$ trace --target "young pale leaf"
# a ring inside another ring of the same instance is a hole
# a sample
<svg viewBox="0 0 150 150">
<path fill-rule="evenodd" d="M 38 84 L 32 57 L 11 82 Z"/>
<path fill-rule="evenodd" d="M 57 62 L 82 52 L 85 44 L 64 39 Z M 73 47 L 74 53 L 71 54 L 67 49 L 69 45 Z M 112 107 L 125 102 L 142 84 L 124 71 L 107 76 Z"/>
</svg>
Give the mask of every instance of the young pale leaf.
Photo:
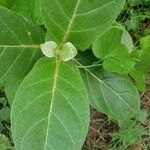
<svg viewBox="0 0 150 150">
<path fill-rule="evenodd" d="M 64 61 L 68 61 L 74 58 L 77 54 L 77 50 L 73 44 L 69 42 L 67 42 L 63 47 L 61 53 L 61 59 Z"/>
<path fill-rule="evenodd" d="M 39 44 L 43 43 L 43 39 L 44 35 L 39 28 L 26 21 L 24 18 L 4 8 L 0 7 L 0 38 L 0 87 L 4 87 L 7 96 L 10 103 L 12 102 L 16 91 L 19 85 L 23 79 L 28 73 L 34 64 L 41 56 L 41 54 Z"/>
<path fill-rule="evenodd" d="M 105 31 L 110 27 L 117 17 L 118 15 L 121 11 L 125 3 L 125 0 L 68 0 L 41 0 L 41 6 L 42 18 L 45 25 L 48 31 L 47 36 L 47 41 L 55 41 L 58 43 L 65 43 L 70 42 L 74 44 L 78 49 L 83 49 L 83 50 L 90 46 L 96 38 L 97 38 Z"/>
<path fill-rule="evenodd" d="M 89 104 L 86 91 L 81 78 L 79 71 L 76 66 L 76 65 L 71 62 L 64 63 L 63 61 L 59 63 L 54 60 L 43 58 L 39 60 L 30 73 L 24 80 L 18 90 L 12 108 L 12 116 L 11 114 L 13 137 L 15 144 L 17 150 L 51 150 L 49 149 L 58 150 L 80 150 L 83 144 L 88 130 L 89 118 Z M 57 65 L 60 65 L 59 69 Z"/>
<path fill-rule="evenodd" d="M 58 46 L 54 41 L 50 41 L 45 43 L 40 45 L 40 47 L 42 51 L 42 52 L 45 56 L 50 58 L 55 57 L 55 51 Z"/>
<path fill-rule="evenodd" d="M 111 75 L 107 73 L 101 73 L 105 71 L 96 68 L 94 69 L 87 69 L 86 67 L 82 66 L 83 68 L 81 72 L 83 79 L 84 82 L 88 91 L 89 98 L 91 105 L 97 109 L 98 110 L 108 115 L 109 118 L 113 120 L 117 120 L 120 126 L 124 126 L 126 122 L 133 118 L 140 119 L 138 118 L 141 112 L 140 107 L 140 97 L 138 92 L 134 85 L 125 77 L 117 74 L 113 74 Z"/>
</svg>

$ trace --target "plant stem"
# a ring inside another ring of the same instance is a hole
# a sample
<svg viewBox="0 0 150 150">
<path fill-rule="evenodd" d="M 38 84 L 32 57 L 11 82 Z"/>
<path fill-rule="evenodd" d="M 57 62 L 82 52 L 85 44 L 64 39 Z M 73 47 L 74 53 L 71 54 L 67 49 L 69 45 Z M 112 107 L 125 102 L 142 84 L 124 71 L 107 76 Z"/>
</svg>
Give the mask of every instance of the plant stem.
<svg viewBox="0 0 150 150">
<path fill-rule="evenodd" d="M 78 66 L 78 68 L 87 68 L 85 69 L 92 68 L 102 66 L 102 64 L 92 64 L 94 65 L 84 66 Z"/>
</svg>

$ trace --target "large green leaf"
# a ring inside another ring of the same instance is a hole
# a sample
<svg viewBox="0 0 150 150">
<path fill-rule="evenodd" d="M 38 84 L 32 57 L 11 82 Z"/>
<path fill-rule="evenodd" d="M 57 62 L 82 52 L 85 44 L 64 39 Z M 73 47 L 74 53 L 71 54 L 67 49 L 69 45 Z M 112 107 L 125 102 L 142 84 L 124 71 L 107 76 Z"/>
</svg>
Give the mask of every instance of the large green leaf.
<svg viewBox="0 0 150 150">
<path fill-rule="evenodd" d="M 85 49 L 91 45 L 95 39 L 99 37 L 102 33 L 108 29 L 115 20 L 122 9 L 125 3 L 125 0 L 41 0 L 41 9 L 43 21 L 45 25 L 48 30 L 47 36 L 47 40 L 49 41 L 51 40 L 59 43 L 63 41 L 63 43 L 70 42 L 74 44 L 77 48 L 81 49 Z"/>
<path fill-rule="evenodd" d="M 66 63 L 62 62 L 55 64 L 55 60 L 45 59 L 47 58 L 43 58 L 38 61 L 34 68 L 22 83 L 17 92 L 12 108 L 12 118 L 11 116 L 12 124 L 13 138 L 16 146 L 16 150 L 80 150 L 82 146 L 86 136 L 88 128 L 89 120 L 89 109 L 86 91 L 81 78 L 79 71 L 76 66 L 76 65 L 71 62 Z M 58 69 L 58 65 L 60 65 Z"/>
<path fill-rule="evenodd" d="M 40 12 L 40 0 L 31 0 L 33 1 L 29 0 L 15 0 L 14 4 L 13 5 L 12 10 L 18 12 L 16 13 L 20 13 L 28 19 L 29 19 L 36 23 L 41 24 L 42 24 L 42 22 Z"/>
<path fill-rule="evenodd" d="M 10 103 L 11 103 L 14 97 L 16 91 L 19 85 L 23 79 L 28 73 L 36 61 L 40 56 L 41 58 L 41 53 L 39 49 L 39 44 L 43 42 L 43 38 L 44 36 L 42 31 L 37 27 L 26 21 L 23 17 L 19 16 L 8 10 L 2 7 L 0 7 L 0 87 L 4 87 L 5 89 L 6 94 Z"/>
<path fill-rule="evenodd" d="M 98 38 L 93 44 L 93 45 L 92 49 L 96 57 L 102 59 L 103 61 L 103 66 L 105 70 L 112 72 L 116 72 L 122 74 L 126 74 L 130 72 L 133 68 L 135 64 L 135 63 L 130 56 L 129 51 L 126 46 L 126 45 L 122 44 L 125 42 L 122 42 L 122 38 L 124 34 L 123 35 L 123 30 L 118 27 L 115 26 L 114 28 L 114 26 L 112 27 Z"/>
<path fill-rule="evenodd" d="M 122 74 L 128 74 L 133 68 L 135 64 L 135 63 L 131 58 L 125 46 L 121 45 L 115 49 L 107 56 L 105 58 L 103 62 L 103 66 L 105 70 L 112 72 L 114 72 Z"/>
<path fill-rule="evenodd" d="M 4 6 L 24 16 L 28 19 L 36 23 L 41 24 L 42 24 L 40 12 L 40 5 L 39 0 L 31 0 L 33 1 L 29 0 L 0 0 L 0 5 Z"/>
<path fill-rule="evenodd" d="M 140 106 L 140 99 L 139 94 L 137 90 L 127 77 L 116 74 L 109 74 L 105 72 L 101 69 L 100 68 L 96 68 L 88 69 L 81 64 L 77 61 L 76 61 L 80 67 L 81 65 L 82 67 L 81 74 L 82 74 L 84 82 L 88 91 L 89 98 L 91 105 L 97 109 L 98 110 L 106 114 L 107 114 L 110 119 L 118 121 L 120 125 L 120 126 L 124 126 L 126 122 L 133 118 L 139 119 L 140 111 L 141 113 Z"/>
<path fill-rule="evenodd" d="M 0 5 L 3 6 L 7 7 L 8 8 L 12 8 L 13 5 L 16 0 L 0 0 Z"/>
<path fill-rule="evenodd" d="M 95 56 L 100 59 L 104 59 L 107 56 L 115 49 L 121 45 L 122 34 L 122 30 L 119 29 L 115 27 L 112 27 L 108 30 L 97 39 L 93 44 L 92 49 L 93 51 Z"/>
</svg>

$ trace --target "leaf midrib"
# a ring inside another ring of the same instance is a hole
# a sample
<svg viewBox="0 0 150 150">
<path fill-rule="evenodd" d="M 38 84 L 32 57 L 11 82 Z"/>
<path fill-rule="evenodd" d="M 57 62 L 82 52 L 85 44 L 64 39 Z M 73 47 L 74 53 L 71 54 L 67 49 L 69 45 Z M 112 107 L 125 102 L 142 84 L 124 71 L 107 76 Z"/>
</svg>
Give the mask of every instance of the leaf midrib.
<svg viewBox="0 0 150 150">
<path fill-rule="evenodd" d="M 62 39 L 62 41 L 60 45 L 60 50 L 62 48 L 66 41 L 68 37 L 70 32 L 71 32 L 71 30 L 74 20 L 76 16 L 77 10 L 79 6 L 81 0 L 78 0 L 76 4 L 75 8 L 73 12 L 73 14 L 69 22 L 68 26 L 64 35 Z"/>
<path fill-rule="evenodd" d="M 20 44 L 22 45 L 0 45 L 0 48 L 40 48 L 40 45 L 34 45 L 36 44 L 30 45 L 26 45 Z"/>
<path fill-rule="evenodd" d="M 54 101 L 55 93 L 57 85 L 58 78 L 59 74 L 59 69 L 61 61 L 60 57 L 59 56 L 59 52 L 57 57 L 56 55 L 55 65 L 54 78 L 54 80 L 52 90 L 51 104 L 50 105 L 48 116 L 49 119 L 48 120 L 47 126 L 46 137 L 44 146 L 44 150 L 46 150 L 48 142 L 48 136 L 49 132 L 50 120 L 52 112 Z M 58 48 L 58 52 L 59 50 L 60 52 L 65 43 L 68 37 L 72 27 L 72 25 L 74 21 L 78 7 L 79 7 L 80 0 L 77 1 L 77 2 L 71 18 L 69 22 L 68 26 L 60 44 Z M 74 148 L 74 145 L 73 146 Z"/>
</svg>

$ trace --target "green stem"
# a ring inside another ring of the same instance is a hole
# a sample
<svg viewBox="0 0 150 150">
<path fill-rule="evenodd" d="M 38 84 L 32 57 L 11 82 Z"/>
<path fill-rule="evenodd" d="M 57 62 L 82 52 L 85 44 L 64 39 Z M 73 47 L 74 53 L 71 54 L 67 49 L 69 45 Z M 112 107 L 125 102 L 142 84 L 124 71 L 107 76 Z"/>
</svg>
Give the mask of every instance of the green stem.
<svg viewBox="0 0 150 150">
<path fill-rule="evenodd" d="M 87 68 L 85 69 L 92 68 L 102 66 L 102 64 L 92 64 L 94 65 L 84 66 L 78 66 L 78 68 Z"/>
</svg>

